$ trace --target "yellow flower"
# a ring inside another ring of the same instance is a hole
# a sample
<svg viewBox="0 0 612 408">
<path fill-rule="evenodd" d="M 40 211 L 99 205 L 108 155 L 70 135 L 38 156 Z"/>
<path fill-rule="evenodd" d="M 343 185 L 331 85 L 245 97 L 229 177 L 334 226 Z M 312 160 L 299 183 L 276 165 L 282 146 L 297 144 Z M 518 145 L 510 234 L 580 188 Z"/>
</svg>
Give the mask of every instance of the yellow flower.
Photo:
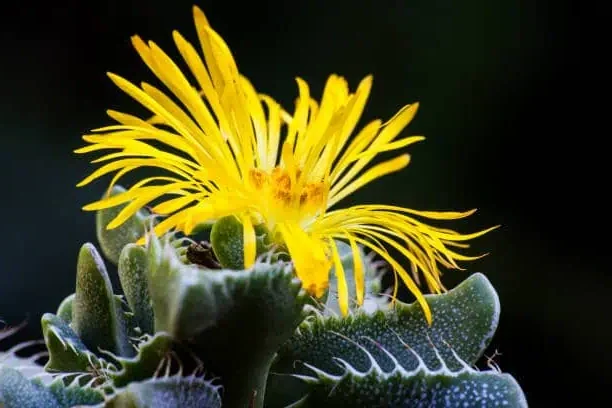
<svg viewBox="0 0 612 408">
<path fill-rule="evenodd" d="M 357 303 L 362 304 L 364 296 L 364 277 L 358 244 L 373 251 L 389 263 L 395 273 L 400 278 L 421 304 L 427 319 L 431 322 L 431 312 L 418 286 L 420 272 L 431 292 L 438 293 L 443 290 L 439 266 L 459 268 L 456 262 L 477 259 L 454 252 L 451 247 L 468 247 L 464 242 L 484 234 L 491 229 L 466 235 L 424 224 L 418 219 L 450 220 L 466 217 L 473 212 L 431 212 L 386 205 L 364 205 L 329 211 L 330 207 L 373 180 L 406 167 L 411 157 L 405 154 L 369 167 L 378 153 L 396 150 L 425 139 L 421 136 L 397 137 L 416 114 L 418 104 L 407 105 L 386 123 L 374 119 L 349 140 L 364 109 L 373 82 L 370 76 L 363 79 L 353 94 L 344 78 L 332 74 L 327 81 L 320 103 L 311 98 L 308 84 L 298 77 L 299 96 L 292 116 L 270 97 L 259 93 L 239 71 L 227 44 L 210 26 L 202 11 L 194 6 L 193 13 L 204 61 L 195 48 L 177 32 L 173 32 L 174 41 L 195 82 L 190 82 L 185 73 L 153 42 L 145 43 L 138 35 L 132 38 L 133 45 L 144 62 L 168 90 L 169 94 L 147 83 L 137 86 L 114 74 L 108 75 L 116 85 L 154 115 L 149 121 L 118 111 L 107 111 L 117 124 L 97 129 L 82 137 L 88 144 L 76 153 L 112 150 L 92 163 L 105 163 L 77 185 L 83 186 L 104 175 L 115 172 L 111 186 L 127 173 L 143 167 L 155 167 L 161 174 L 141 180 L 124 193 L 104 198 L 83 208 L 94 211 L 128 203 L 107 228 L 117 228 L 143 206 L 155 201 L 153 212 L 168 216 L 154 228 L 158 236 L 172 229 L 190 233 L 196 224 L 234 214 L 243 222 L 245 265 L 250 266 L 255 260 L 255 224 L 264 223 L 288 248 L 297 275 L 311 294 L 320 298 L 327 289 L 330 271 L 333 265 L 338 281 L 339 301 L 343 314 L 348 312 L 348 289 L 335 240 L 347 241 L 353 249 Z M 392 248 L 405 259 L 394 259 L 386 249 Z M 402 265 L 402 260 L 410 264 L 412 277 Z"/>
</svg>

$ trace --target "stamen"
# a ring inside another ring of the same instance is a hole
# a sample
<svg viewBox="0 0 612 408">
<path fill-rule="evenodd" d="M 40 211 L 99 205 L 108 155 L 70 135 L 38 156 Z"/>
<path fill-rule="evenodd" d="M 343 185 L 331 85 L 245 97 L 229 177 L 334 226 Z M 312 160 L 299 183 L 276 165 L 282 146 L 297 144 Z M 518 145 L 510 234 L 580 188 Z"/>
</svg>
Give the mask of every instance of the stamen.
<svg viewBox="0 0 612 408">
<path fill-rule="evenodd" d="M 279 203 L 282 207 L 297 206 L 298 210 L 305 208 L 312 209 L 322 205 L 325 197 L 325 185 L 321 182 L 317 182 L 303 183 L 300 191 L 294 191 L 290 175 L 286 169 L 279 167 L 275 167 L 269 174 L 260 169 L 251 169 L 249 172 L 249 179 L 254 188 L 260 191 L 264 194 L 269 194 L 273 201 Z M 302 171 L 298 169 L 296 170 L 297 181 L 302 175 Z M 297 186 L 301 185 L 298 181 Z"/>
</svg>

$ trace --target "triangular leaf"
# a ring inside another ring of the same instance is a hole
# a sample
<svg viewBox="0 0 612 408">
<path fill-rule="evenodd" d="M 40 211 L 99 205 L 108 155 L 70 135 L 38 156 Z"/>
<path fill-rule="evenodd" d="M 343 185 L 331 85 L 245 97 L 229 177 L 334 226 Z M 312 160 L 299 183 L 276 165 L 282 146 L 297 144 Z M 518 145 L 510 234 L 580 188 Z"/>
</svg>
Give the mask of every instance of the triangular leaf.
<svg viewBox="0 0 612 408">
<path fill-rule="evenodd" d="M 175 377 L 157 378 L 141 382 L 132 382 L 125 388 L 118 391 L 119 392 L 106 403 L 105 408 L 212 408 L 221 408 L 221 398 L 219 394 L 219 387 L 199 377 L 187 377 L 173 376 Z"/>
<path fill-rule="evenodd" d="M 167 333 L 159 332 L 138 345 L 138 354 L 132 358 L 119 358 L 118 360 L 121 365 L 121 370 L 110 374 L 113 381 L 114 386 L 119 387 L 125 386 L 131 382 L 140 381 L 153 377 L 159 367 L 162 360 L 167 357 L 172 350 L 172 339 Z"/>
<path fill-rule="evenodd" d="M 41 322 L 43 334 L 49 355 L 49 359 L 45 366 L 46 370 L 52 372 L 67 372 L 82 373 L 93 372 L 97 369 L 107 366 L 108 364 L 98 358 L 95 354 L 90 351 L 76 334 L 64 320 L 53 314 L 48 313 L 43 315 Z"/>
<path fill-rule="evenodd" d="M 83 245 L 79 253 L 75 297 L 72 303 L 72 321 L 71 326 L 84 344 L 91 350 L 95 352 L 101 349 L 123 356 L 133 356 L 134 351 L 128 339 L 125 318 L 122 310 L 118 307 L 104 263 L 94 246 L 88 243 Z"/>
<path fill-rule="evenodd" d="M 56 380 L 48 387 L 42 384 L 40 380 L 32 380 L 28 379 L 15 369 L 5 367 L 0 369 L 0 405 L 4 408 L 67 408 L 77 406 L 86 406 L 97 405 L 103 401 L 103 397 L 101 393 L 91 388 L 75 385 L 65 386 L 61 379 Z"/>
<path fill-rule="evenodd" d="M 435 408 L 458 407 L 476 407 L 481 408 L 498 407 L 527 408 L 527 403 L 521 388 L 512 376 L 495 371 L 479 372 L 466 366 L 457 372 L 451 372 L 446 369 L 431 371 L 423 366 L 410 373 L 400 368 L 390 373 L 383 372 L 379 367 L 364 373 L 357 371 L 348 365 L 344 365 L 345 373 L 337 376 L 318 371 L 314 377 L 305 377 L 304 381 L 308 383 L 308 394 L 295 406 L 323 408 L 335 408 L 340 407 L 363 408 L 381 407 L 414 408 L 426 407 Z"/>
<path fill-rule="evenodd" d="M 257 262 L 252 269 L 242 271 L 222 270 L 209 270 L 181 263 L 171 245 L 163 245 L 154 237 L 149 237 L 150 291 L 154 306 L 156 331 L 164 331 L 193 350 L 202 361 L 206 370 L 222 378 L 225 390 L 224 407 L 243 407 L 251 401 L 253 390 L 259 402 L 263 398 L 265 382 L 271 361 L 279 346 L 290 337 L 302 318 L 302 310 L 306 296 L 290 265 L 281 262 L 273 264 Z"/>
<path fill-rule="evenodd" d="M 442 295 L 428 295 L 427 299 L 433 314 L 433 324 L 429 326 L 424 317 L 421 307 L 415 303 L 410 305 L 398 302 L 392 309 L 371 314 L 360 313 L 342 318 L 314 316 L 300 325 L 296 334 L 280 348 L 271 372 L 281 374 L 293 373 L 306 375 L 309 371 L 298 364 L 296 369 L 296 362 L 306 363 L 331 374 L 340 374 L 344 370 L 335 362 L 338 358 L 347 362 L 360 371 L 367 371 L 372 364 L 361 348 L 365 348 L 385 371 L 393 370 L 395 363 L 381 348 L 388 350 L 405 370 L 413 370 L 423 363 L 428 369 L 435 370 L 441 368 L 444 362 L 450 370 L 460 370 L 465 363 L 472 364 L 482 355 L 497 327 L 500 309 L 499 300 L 493 287 L 484 275 L 475 273 L 454 289 Z M 270 407 L 296 400 L 305 389 L 289 376 L 272 374 L 268 381 L 268 392 L 271 397 Z"/>
<path fill-rule="evenodd" d="M 147 282 L 147 252 L 143 247 L 133 244 L 128 244 L 123 249 L 120 256 L 118 266 L 118 273 L 125 297 L 134 315 L 134 321 L 140 329 L 142 334 L 153 334 L 154 324 L 153 310 L 149 294 Z"/>
</svg>

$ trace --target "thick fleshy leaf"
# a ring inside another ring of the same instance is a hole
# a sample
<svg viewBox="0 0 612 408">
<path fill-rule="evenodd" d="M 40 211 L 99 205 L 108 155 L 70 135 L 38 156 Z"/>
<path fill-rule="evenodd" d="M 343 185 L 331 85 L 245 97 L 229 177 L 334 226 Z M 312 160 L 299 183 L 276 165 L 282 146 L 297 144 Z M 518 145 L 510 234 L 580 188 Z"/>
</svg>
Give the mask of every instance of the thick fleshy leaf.
<svg viewBox="0 0 612 408">
<path fill-rule="evenodd" d="M 78 406 L 93 406 L 103 402 L 103 397 L 101 393 L 91 388 L 85 387 L 79 387 L 76 383 L 66 386 L 61 379 L 56 380 L 49 386 L 44 386 L 40 380 L 31 380 L 22 375 L 19 371 L 11 368 L 0 368 L 0 405 L 4 408 L 66 408 Z"/>
<path fill-rule="evenodd" d="M 214 252 L 221 265 L 225 268 L 230 269 L 240 270 L 244 269 L 244 251 L 243 228 L 237 217 L 233 216 L 229 216 L 219 219 L 213 226 L 211 232 L 211 244 Z"/>
<path fill-rule="evenodd" d="M 105 404 L 106 408 L 179 408 L 218 408 L 222 406 L 218 387 L 211 382 L 198 377 L 189 376 L 185 377 L 179 376 L 152 379 L 141 382 L 132 382 L 125 388 L 120 390 Z"/>
<path fill-rule="evenodd" d="M 243 226 L 237 216 L 227 216 L 221 218 L 214 223 L 211 230 L 210 239 L 214 254 L 222 266 L 227 269 L 240 270 L 244 270 L 244 239 Z M 256 255 L 262 254 L 268 249 L 269 243 L 268 232 L 262 224 L 255 226 L 256 246 L 255 251 Z"/>
<path fill-rule="evenodd" d="M 159 367 L 162 360 L 169 357 L 172 350 L 172 340 L 170 336 L 163 332 L 157 332 L 155 336 L 151 337 L 139 344 L 137 355 L 132 358 L 119 358 L 118 361 L 121 366 L 121 370 L 109 374 L 115 387 L 123 387 L 127 385 L 131 382 L 143 381 L 154 376 Z"/>
<path fill-rule="evenodd" d="M 72 310 L 75 294 L 73 293 L 65 298 L 60 304 L 56 313 L 57 316 L 63 320 L 69 325 L 72 321 Z"/>
<path fill-rule="evenodd" d="M 111 230 L 106 228 L 109 223 L 116 217 L 127 204 L 120 205 L 102 210 L 96 211 L 96 226 L 97 238 L 103 253 L 107 259 L 117 265 L 121 252 L 125 245 L 135 242 L 144 235 L 146 227 L 151 227 L 147 224 L 151 218 L 146 210 L 142 209 L 137 212 L 120 226 Z M 127 190 L 119 185 L 115 185 L 110 192 L 109 196 L 114 196 L 122 193 Z"/>
<path fill-rule="evenodd" d="M 119 306 L 117 300 L 113 294 L 110 281 L 102 259 L 93 245 L 87 242 L 80 250 L 78 260 L 75 298 L 72 303 L 72 321 L 71 326 L 84 344 L 92 351 L 105 350 L 121 356 L 130 356 L 135 353 L 128 339 L 126 324 L 123 312 Z"/>
<path fill-rule="evenodd" d="M 295 406 L 323 408 L 349 407 L 358 408 L 413 408 L 428 407 L 435 408 L 458 407 L 477 407 L 481 408 L 498 407 L 527 408 L 527 404 L 523 391 L 512 376 L 494 371 L 478 372 L 466 366 L 458 371 L 452 372 L 444 368 L 436 371 L 432 371 L 423 366 L 411 372 L 407 372 L 399 367 L 391 372 L 385 372 L 376 364 L 367 372 L 360 372 L 344 362 L 338 361 L 345 371 L 340 375 L 331 375 L 315 369 L 315 375 L 302 377 L 308 388 L 308 394 Z"/>
<path fill-rule="evenodd" d="M 52 372 L 70 372 L 81 373 L 92 372 L 106 365 L 106 364 L 90 351 L 76 334 L 63 319 L 53 314 L 47 313 L 42 316 L 41 323 L 44 339 L 49 355 L 49 359 L 45 366 L 46 370 Z"/>
<path fill-rule="evenodd" d="M 154 323 L 153 310 L 150 299 L 147 281 L 147 252 L 143 247 L 133 244 L 128 244 L 122 250 L 118 265 L 118 273 L 125 297 L 130 308 L 134 315 L 134 323 L 139 327 L 142 334 L 152 334 L 154 329 Z"/>
<path fill-rule="evenodd" d="M 295 362 L 303 362 L 334 375 L 342 373 L 342 369 L 335 360 L 342 359 L 361 371 L 367 371 L 372 363 L 363 352 L 362 347 L 372 354 L 384 371 L 393 370 L 395 363 L 381 348 L 385 348 L 398 362 L 403 369 L 410 371 L 418 367 L 421 361 L 428 369 L 435 370 L 442 367 L 444 361 L 450 371 L 461 369 L 465 363 L 472 364 L 482 355 L 497 327 L 500 309 L 498 296 L 487 278 L 481 274 L 474 274 L 454 289 L 444 294 L 427 296 L 433 315 L 433 324 L 429 327 L 419 305 L 398 303 L 392 309 L 371 314 L 360 313 L 342 318 L 334 317 L 314 317 L 302 323 L 294 336 L 279 349 L 277 357 L 271 371 L 280 374 L 294 373 L 306 374 L 309 370 Z M 304 392 L 304 388 L 291 377 L 271 374 L 267 391 L 273 396 L 271 406 L 281 406 L 288 401 L 296 401 L 296 395 Z M 365 338 L 375 340 L 364 342 Z"/>
<path fill-rule="evenodd" d="M 61 407 L 70 407 L 95 406 L 98 404 L 103 402 L 103 395 L 99 390 L 88 387 L 80 386 L 76 381 L 67 386 L 61 379 L 57 379 L 49 387 L 49 389 Z"/>
<path fill-rule="evenodd" d="M 306 296 L 289 265 L 281 262 L 275 264 L 257 263 L 251 269 L 242 271 L 222 270 L 209 270 L 181 263 L 171 245 L 163 245 L 154 237 L 149 237 L 150 290 L 155 314 L 155 331 L 164 331 L 190 347 L 202 361 L 207 371 L 223 379 L 224 390 L 224 407 L 245 407 L 251 402 L 253 390 L 257 392 L 255 406 L 261 406 L 268 369 L 274 354 L 280 345 L 290 337 L 302 318 L 302 310 Z"/>
</svg>

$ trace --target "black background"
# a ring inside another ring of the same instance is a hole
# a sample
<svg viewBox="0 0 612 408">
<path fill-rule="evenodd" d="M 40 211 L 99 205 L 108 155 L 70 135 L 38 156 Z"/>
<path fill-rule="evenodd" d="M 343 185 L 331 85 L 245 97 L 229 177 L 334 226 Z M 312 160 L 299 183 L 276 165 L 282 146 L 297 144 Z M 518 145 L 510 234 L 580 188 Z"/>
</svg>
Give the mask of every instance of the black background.
<svg viewBox="0 0 612 408">
<path fill-rule="evenodd" d="M 455 2 L 447 0 L 385 1 L 317 1 L 199 2 L 214 27 L 230 45 L 240 67 L 260 91 L 274 96 L 289 109 L 296 94 L 295 75 L 307 80 L 318 97 L 328 73 L 345 75 L 354 89 L 361 78 L 372 72 L 375 84 L 364 119 L 390 118 L 403 104 L 420 101 L 420 112 L 404 134 L 425 134 L 427 140 L 409 149 L 413 160 L 407 169 L 370 185 L 344 203 L 382 202 L 420 209 L 444 210 L 478 208 L 478 213 L 456 227 L 466 232 L 496 224 L 504 226 L 474 243 L 474 251 L 491 252 L 485 259 L 466 265 L 468 272 L 483 271 L 499 291 L 502 307 L 501 323 L 490 349 L 503 353 L 495 360 L 521 383 L 531 406 L 568 406 L 596 395 L 612 378 L 601 369 L 610 363 L 611 334 L 607 307 L 612 278 L 607 274 L 605 194 L 607 188 L 595 138 L 589 129 L 597 104 L 584 90 L 598 91 L 593 86 L 593 63 L 579 55 L 584 46 L 576 10 L 567 2 L 530 2 L 470 0 Z M 104 112 L 107 108 L 135 109 L 135 105 L 108 80 L 104 73 L 110 70 L 136 82 L 154 80 L 131 47 L 128 38 L 134 33 L 155 41 L 176 58 L 171 36 L 173 28 L 195 42 L 190 1 L 114 1 L 103 2 L 52 2 L 9 7 L 0 15 L 0 90 L 0 160 L 2 227 L 0 238 L 0 316 L 9 323 L 31 322 L 14 340 L 40 337 L 38 320 L 43 312 L 52 311 L 73 289 L 77 250 L 85 241 L 95 242 L 94 216 L 79 209 L 104 191 L 101 182 L 80 190 L 73 186 L 92 169 L 86 158 L 71 154 L 85 131 L 109 123 Z M 445 276 L 450 287 L 465 277 L 467 272 L 449 272 Z"/>
</svg>

